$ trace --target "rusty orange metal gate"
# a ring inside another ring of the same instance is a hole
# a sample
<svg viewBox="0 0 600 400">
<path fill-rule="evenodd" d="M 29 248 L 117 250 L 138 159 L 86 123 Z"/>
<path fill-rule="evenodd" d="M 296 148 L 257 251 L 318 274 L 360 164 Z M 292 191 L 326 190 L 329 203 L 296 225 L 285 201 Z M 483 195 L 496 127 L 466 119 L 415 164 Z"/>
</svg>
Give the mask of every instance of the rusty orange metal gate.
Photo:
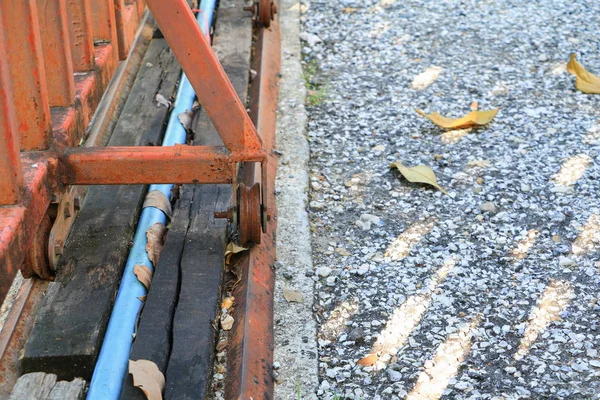
<svg viewBox="0 0 600 400">
<path fill-rule="evenodd" d="M 234 196 L 234 204 L 226 215 L 238 224 L 242 237 L 251 242 L 260 242 L 261 232 L 267 225 L 266 166 L 267 156 L 255 127 L 213 52 L 207 39 L 201 32 L 189 7 L 185 0 L 146 0 L 147 5 L 196 92 L 198 98 L 226 145 L 221 148 L 205 146 L 191 147 L 181 145 L 170 147 L 78 147 L 105 87 L 115 70 L 119 57 L 125 57 L 144 6 L 141 2 L 126 4 L 121 0 L 90 1 L 86 0 L 0 0 L 0 121 L 2 128 L 0 147 L 0 245 L 0 302 L 4 297 L 16 272 L 21 267 L 25 276 L 37 275 L 51 279 L 53 272 L 49 261 L 53 253 L 49 239 L 52 226 L 47 212 L 51 203 L 60 205 L 58 212 L 71 213 L 77 206 L 77 197 L 72 196 L 70 185 L 94 184 L 187 183 L 232 183 L 238 189 L 237 171 L 241 163 L 260 164 L 262 172 L 254 184 L 262 185 L 258 190 L 240 184 L 241 195 Z M 277 9 L 271 1 L 262 0 L 254 6 L 260 22 L 267 26 Z M 34 258 L 23 264 L 26 253 Z M 245 199 L 242 205 L 236 204 L 236 198 Z"/>
</svg>

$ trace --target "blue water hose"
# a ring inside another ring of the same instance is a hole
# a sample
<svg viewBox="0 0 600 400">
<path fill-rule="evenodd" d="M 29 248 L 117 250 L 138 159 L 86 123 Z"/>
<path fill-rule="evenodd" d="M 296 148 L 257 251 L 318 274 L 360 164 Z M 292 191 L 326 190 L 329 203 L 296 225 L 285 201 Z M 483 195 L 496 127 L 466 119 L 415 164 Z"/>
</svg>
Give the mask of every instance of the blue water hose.
<svg viewBox="0 0 600 400">
<path fill-rule="evenodd" d="M 128 369 L 128 362 L 134 337 L 135 324 L 143 303 L 139 298 L 146 295 L 146 288 L 139 281 L 134 273 L 134 265 L 143 265 L 154 271 L 153 266 L 147 256 L 146 249 L 147 240 L 146 233 L 149 227 L 159 222 L 166 226 L 167 218 L 163 211 L 154 207 L 150 206 L 143 208 L 126 265 L 101 349 L 94 371 L 87 396 L 87 400 L 102 400 L 119 399 L 124 379 Z M 179 120 L 179 114 L 192 109 L 195 98 L 195 93 L 186 76 L 182 73 L 174 104 L 163 141 L 162 146 L 169 146 L 186 143 L 187 132 Z M 216 0 L 202 0 L 197 18 L 200 27 L 204 33 L 208 34 L 213 19 Z M 161 192 L 171 201 L 172 184 L 156 184 L 150 186 L 149 191 L 157 190 Z"/>
</svg>

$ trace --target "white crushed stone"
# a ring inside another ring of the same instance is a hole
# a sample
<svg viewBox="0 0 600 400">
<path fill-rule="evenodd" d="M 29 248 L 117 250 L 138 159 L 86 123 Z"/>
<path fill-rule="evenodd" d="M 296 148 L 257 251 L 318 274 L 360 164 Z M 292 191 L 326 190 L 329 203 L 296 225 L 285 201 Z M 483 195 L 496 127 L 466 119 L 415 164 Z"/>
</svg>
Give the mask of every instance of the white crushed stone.
<svg viewBox="0 0 600 400">
<path fill-rule="evenodd" d="M 307 70 L 318 68 L 306 79 L 325 93 L 323 101 L 309 106 L 308 134 L 311 146 L 310 213 L 315 270 L 333 267 L 329 276 L 312 275 L 316 290 L 314 315 L 320 325 L 317 333 L 320 380 L 317 394 L 319 399 L 413 399 L 426 395 L 447 399 L 599 398 L 600 394 L 600 303 L 600 233 L 596 227 L 600 212 L 600 97 L 577 92 L 565 66 L 570 53 L 577 53 L 580 63 L 600 76 L 600 2 L 585 0 L 526 1 L 323 0 L 301 1 L 303 28 L 304 36 L 303 51 Z M 456 117 L 466 114 L 475 100 L 481 109 L 502 108 L 489 127 L 445 132 L 415 113 L 414 108 Z M 433 188 L 405 182 L 388 164 L 399 159 L 409 166 L 428 164 L 451 197 Z M 356 361 L 370 354 L 376 342 L 390 345 L 373 366 L 358 367 Z M 426 371 L 443 371 L 430 378 L 420 375 Z M 376 216 L 381 222 L 364 219 L 364 215 Z"/>
</svg>

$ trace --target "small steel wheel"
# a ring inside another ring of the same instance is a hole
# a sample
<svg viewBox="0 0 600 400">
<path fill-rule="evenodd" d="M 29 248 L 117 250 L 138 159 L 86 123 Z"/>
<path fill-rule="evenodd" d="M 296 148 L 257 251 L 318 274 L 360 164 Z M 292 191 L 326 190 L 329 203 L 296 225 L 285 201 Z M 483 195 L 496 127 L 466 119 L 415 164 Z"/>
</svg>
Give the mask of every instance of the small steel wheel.
<svg viewBox="0 0 600 400">
<path fill-rule="evenodd" d="M 259 12 L 258 19 L 261 26 L 269 28 L 270 24 L 273 17 L 274 5 L 272 0 L 260 0 L 259 6 L 258 8 Z"/>
<path fill-rule="evenodd" d="M 247 243 L 260 244 L 262 231 L 262 218 L 261 195 L 260 184 L 256 183 L 249 188 L 241 182 L 238 187 L 238 209 L 239 237 L 240 245 L 246 245 Z"/>
<path fill-rule="evenodd" d="M 49 216 L 45 215 L 42 220 L 35 235 L 34 240 L 28 251 L 21 268 L 22 275 L 26 278 L 37 276 L 42 279 L 47 280 L 54 280 L 54 272 L 50 267 L 47 254 L 48 250 L 50 232 L 52 227 L 52 223 Z"/>
</svg>

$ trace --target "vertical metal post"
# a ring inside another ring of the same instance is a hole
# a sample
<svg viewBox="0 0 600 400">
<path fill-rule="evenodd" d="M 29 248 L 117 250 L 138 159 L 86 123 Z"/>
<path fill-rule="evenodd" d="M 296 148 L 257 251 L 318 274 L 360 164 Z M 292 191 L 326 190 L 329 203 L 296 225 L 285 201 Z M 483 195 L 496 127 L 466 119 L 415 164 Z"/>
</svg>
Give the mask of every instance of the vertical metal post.
<svg viewBox="0 0 600 400">
<path fill-rule="evenodd" d="M 80 72 L 93 70 L 94 66 L 94 48 L 91 15 L 91 9 L 89 0 L 67 0 L 67 9 L 73 66 L 75 72 Z"/>
<path fill-rule="evenodd" d="M 68 106 L 73 103 L 75 96 L 75 88 L 73 74 L 73 67 L 66 7 L 65 0 L 37 0 L 37 5 L 39 17 L 40 30 L 41 36 L 45 39 L 42 41 L 48 89 L 49 101 L 51 106 Z"/>
<path fill-rule="evenodd" d="M 5 39 L 5 32 L 3 22 L 3 15 L 2 7 L 0 7 L 0 178 L 0 205 L 9 205 L 19 203 L 23 180 L 20 160 L 19 145 L 19 140 L 12 99 L 12 91 L 10 83 L 10 75 L 8 69 L 8 64 L 9 60 L 6 52 Z"/>
<path fill-rule="evenodd" d="M 35 0 L 0 0 L 0 8 L 2 8 L 2 23 L 4 30 L 8 70 L 12 84 L 14 110 L 16 115 L 18 130 L 20 134 L 20 144 L 22 150 L 43 150 L 49 147 L 51 135 L 51 121 L 42 51 L 38 21 L 37 9 Z"/>
<path fill-rule="evenodd" d="M 118 57 L 118 46 L 115 13 L 115 7 L 114 0 L 95 0 L 90 3 L 91 7 L 93 36 L 94 42 L 109 42 L 113 47 L 113 53 L 114 57 Z"/>
</svg>

